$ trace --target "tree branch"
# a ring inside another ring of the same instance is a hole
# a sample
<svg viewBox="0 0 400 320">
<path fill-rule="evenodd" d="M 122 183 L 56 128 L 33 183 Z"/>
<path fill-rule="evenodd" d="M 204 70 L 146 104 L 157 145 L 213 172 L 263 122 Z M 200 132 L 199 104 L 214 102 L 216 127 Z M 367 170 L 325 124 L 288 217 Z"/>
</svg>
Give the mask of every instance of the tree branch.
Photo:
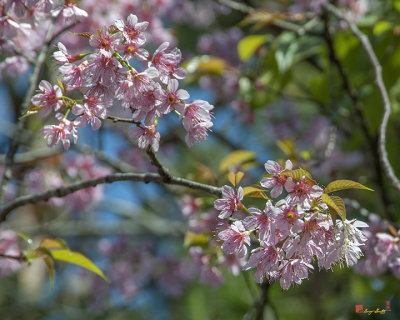
<svg viewBox="0 0 400 320">
<path fill-rule="evenodd" d="M 25 256 L 21 254 L 22 255 L 17 256 L 9 255 L 2 253 L 0 253 L 0 258 L 11 259 L 16 260 L 22 262 L 22 261 L 26 261 L 26 260 Z"/>
<path fill-rule="evenodd" d="M 390 216 L 388 209 L 388 205 L 390 201 L 385 186 L 382 175 L 383 171 L 379 157 L 376 138 L 372 136 L 362 110 L 362 105 L 357 93 L 351 86 L 348 76 L 340 60 L 336 53 L 332 36 L 329 24 L 329 16 L 327 11 L 325 11 L 322 17 L 324 21 L 324 38 L 328 48 L 330 61 L 335 65 L 340 77 L 342 84 L 344 90 L 350 98 L 353 105 L 355 115 L 360 124 L 361 130 L 366 140 L 368 146 L 367 151 L 370 153 L 374 168 L 374 177 L 375 183 L 378 187 L 378 191 L 386 214 Z"/>
<path fill-rule="evenodd" d="M 327 2 L 322 5 L 326 10 L 341 20 L 344 20 L 348 25 L 352 33 L 358 38 L 372 65 L 374 70 L 375 80 L 376 85 L 381 96 L 384 112 L 379 129 L 378 142 L 378 151 L 380 160 L 384 171 L 388 179 L 394 188 L 400 193 L 400 180 L 396 175 L 389 161 L 386 146 L 386 131 L 391 112 L 391 106 L 389 96 L 382 77 L 382 68 L 367 36 L 363 34 L 357 26 L 352 22 L 339 10 L 334 6 Z"/>
<path fill-rule="evenodd" d="M 146 152 L 150 159 L 152 165 L 156 167 L 157 169 L 157 171 L 162 178 L 163 176 L 163 180 L 165 183 L 169 183 L 170 182 L 172 178 L 171 175 L 167 169 L 161 164 L 151 146 L 149 146 L 146 151 Z"/>
<path fill-rule="evenodd" d="M 63 197 L 76 191 L 87 188 L 96 186 L 100 184 L 111 183 L 119 181 L 140 181 L 146 183 L 153 182 L 163 184 L 178 185 L 205 192 L 220 197 L 222 196 L 221 189 L 213 186 L 200 183 L 179 177 L 171 176 L 170 181 L 165 181 L 165 178 L 159 174 L 155 173 L 117 173 L 115 174 L 109 175 L 102 177 L 79 182 L 63 187 L 46 191 L 42 193 L 34 195 L 27 195 L 19 197 L 3 206 L 3 207 L 0 211 L 0 223 L 5 221 L 9 213 L 13 210 L 27 204 L 33 204 L 42 201 L 46 201 L 53 197 Z"/>
</svg>

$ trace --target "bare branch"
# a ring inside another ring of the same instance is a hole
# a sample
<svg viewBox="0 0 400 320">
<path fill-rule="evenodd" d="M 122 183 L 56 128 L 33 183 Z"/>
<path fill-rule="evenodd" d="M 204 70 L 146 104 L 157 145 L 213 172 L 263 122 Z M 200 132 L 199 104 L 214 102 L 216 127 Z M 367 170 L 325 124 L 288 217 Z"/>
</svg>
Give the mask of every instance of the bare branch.
<svg viewBox="0 0 400 320">
<path fill-rule="evenodd" d="M 330 59 L 334 65 L 335 65 L 341 79 L 343 89 L 347 94 L 351 100 L 354 110 L 354 114 L 359 122 L 361 130 L 365 138 L 367 145 L 366 151 L 370 153 L 371 159 L 375 170 L 373 176 L 385 213 L 390 218 L 390 212 L 388 212 L 388 208 L 389 200 L 383 179 L 383 171 L 379 156 L 377 144 L 377 139 L 371 133 L 362 109 L 362 103 L 356 91 L 351 86 L 350 81 L 344 67 L 336 53 L 333 40 L 332 33 L 329 23 L 329 16 L 327 11 L 325 11 L 322 17 L 324 21 L 324 38 L 327 45 Z"/>
<path fill-rule="evenodd" d="M 378 151 L 380 160 L 384 171 L 389 181 L 396 190 L 400 192 L 400 181 L 393 169 L 388 158 L 388 154 L 386 148 L 386 131 L 391 112 L 391 106 L 389 96 L 382 77 L 382 68 L 367 36 L 361 32 L 359 28 L 352 22 L 339 10 L 334 6 L 327 2 L 322 5 L 326 10 L 341 20 L 344 20 L 348 25 L 351 31 L 359 40 L 373 67 L 375 76 L 375 82 L 381 96 L 384 112 L 379 129 L 378 144 Z"/>
<path fill-rule="evenodd" d="M 147 148 L 146 152 L 149 157 L 152 164 L 153 165 L 157 168 L 157 170 L 161 177 L 163 177 L 163 181 L 166 183 L 168 183 L 172 178 L 169 172 L 159 161 L 155 153 L 151 147 L 151 146 Z"/>
<path fill-rule="evenodd" d="M 133 119 L 128 118 L 124 118 L 113 116 L 108 116 L 107 119 L 109 119 L 113 121 L 114 122 L 124 122 L 138 125 L 139 127 L 141 124 L 141 123 Z"/>
<path fill-rule="evenodd" d="M 53 197 L 63 197 L 76 191 L 87 188 L 96 186 L 100 184 L 111 183 L 119 181 L 138 181 L 146 183 L 153 182 L 163 184 L 178 185 L 205 192 L 221 197 L 222 193 L 220 188 L 196 182 L 183 178 L 171 176 L 170 181 L 165 181 L 165 178 L 159 174 L 155 173 L 118 173 L 110 175 L 102 177 L 83 181 L 72 184 L 68 186 L 50 190 L 36 195 L 27 195 L 19 197 L 3 206 L 3 207 L 0 211 L 0 223 L 5 221 L 9 213 L 13 210 L 27 204 L 33 204 L 42 201 L 46 201 Z"/>
<path fill-rule="evenodd" d="M 0 253 L 0 259 L 2 258 L 15 260 L 20 261 L 26 261 L 26 259 L 24 255 L 15 256 L 11 255 L 3 254 L 5 253 Z"/>
</svg>

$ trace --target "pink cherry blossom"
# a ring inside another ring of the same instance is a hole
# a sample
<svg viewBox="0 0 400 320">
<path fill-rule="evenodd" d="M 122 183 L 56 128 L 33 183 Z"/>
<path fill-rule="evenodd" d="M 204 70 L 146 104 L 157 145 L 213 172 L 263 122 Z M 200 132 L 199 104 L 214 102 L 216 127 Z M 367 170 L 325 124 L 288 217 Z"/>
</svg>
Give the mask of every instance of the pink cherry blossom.
<svg viewBox="0 0 400 320">
<path fill-rule="evenodd" d="M 113 86 L 115 81 L 117 80 L 118 69 L 122 67 L 121 66 L 118 61 L 114 58 L 110 52 L 100 49 L 98 52 L 88 56 L 88 64 L 85 70 L 85 76 L 86 86 L 91 86 L 97 83 L 100 83 L 105 86 Z"/>
<path fill-rule="evenodd" d="M 293 182 L 292 178 L 288 178 L 285 184 L 285 188 L 287 192 L 290 192 L 286 198 L 287 202 L 293 204 L 298 204 L 306 210 L 311 208 L 312 201 L 320 197 L 323 192 L 322 188 L 317 185 L 310 186 L 307 182 L 306 178 L 303 176 L 299 182 Z"/>
<path fill-rule="evenodd" d="M 29 63 L 28 62 L 24 57 L 18 56 L 13 56 L 11 57 L 7 57 L 4 61 L 0 62 L 0 71 L 5 70 L 7 73 L 9 77 L 15 77 L 28 71 L 29 67 Z"/>
<path fill-rule="evenodd" d="M 0 231 L 0 253 L 3 254 L 16 257 L 20 256 L 22 252 L 18 245 L 18 241 L 19 237 L 18 237 L 17 233 L 11 230 L 2 228 Z M 16 271 L 20 268 L 21 264 L 18 260 L 14 259 L 8 259 L 0 256 L 0 277 L 3 277 L 11 273 Z"/>
<path fill-rule="evenodd" d="M 219 238 L 224 241 L 221 248 L 227 254 L 234 254 L 234 253 L 238 255 L 238 257 L 244 257 L 247 253 L 247 248 L 245 244 L 250 245 L 250 238 L 248 233 L 245 229 L 241 221 L 236 221 L 226 229 L 218 233 Z"/>
<path fill-rule="evenodd" d="M 99 30 L 97 30 L 97 34 L 93 34 L 90 38 L 89 40 L 89 44 L 93 47 L 99 50 L 104 50 L 113 53 L 115 48 L 120 44 L 121 40 L 120 33 L 110 34 L 109 33 L 106 27 L 103 27 Z"/>
<path fill-rule="evenodd" d="M 135 57 L 139 58 L 140 60 L 147 61 L 149 54 L 147 50 L 138 46 L 138 44 L 134 42 L 123 42 L 125 43 L 121 43 L 117 48 L 119 52 L 120 51 L 124 53 L 124 56 L 125 60 L 129 60 Z"/>
<path fill-rule="evenodd" d="M 256 208 L 249 208 L 249 211 L 253 214 L 244 219 L 243 223 L 248 230 L 259 228 L 259 236 L 260 242 L 269 245 L 275 245 L 275 231 L 276 225 L 274 219 L 280 214 L 281 210 L 279 207 L 275 207 L 269 200 L 266 204 L 264 211 L 262 211 Z"/>
<path fill-rule="evenodd" d="M 47 146 L 51 147 L 61 141 L 65 150 L 68 150 L 70 146 L 70 139 L 71 137 L 76 144 L 77 138 L 77 131 L 74 123 L 73 122 L 63 118 L 63 114 L 57 114 L 60 121 L 58 125 L 47 125 L 42 128 L 41 133 L 47 141 Z"/>
<path fill-rule="evenodd" d="M 158 151 L 159 147 L 160 134 L 157 130 L 156 132 L 156 127 L 154 125 L 146 127 L 142 126 L 138 127 L 135 127 L 130 130 L 129 135 L 134 140 L 138 141 L 138 146 L 142 149 L 144 149 L 150 147 L 156 152 Z"/>
<path fill-rule="evenodd" d="M 59 50 L 53 53 L 53 56 L 57 63 L 63 65 L 61 64 L 71 63 L 77 61 L 81 59 L 81 55 L 70 55 L 67 50 L 64 44 L 60 42 L 58 42 L 57 46 Z"/>
<path fill-rule="evenodd" d="M 173 77 L 177 79 L 183 79 L 186 75 L 186 71 L 178 66 L 182 59 L 180 50 L 177 47 L 172 50 L 168 50 L 169 44 L 168 42 L 163 42 L 158 48 L 153 55 L 151 60 L 149 64 L 157 69 L 160 73 L 160 79 L 163 83 L 167 84 L 169 79 Z"/>
<path fill-rule="evenodd" d="M 282 258 L 282 251 L 278 251 L 278 250 L 271 246 L 265 246 L 254 249 L 251 253 L 248 263 L 244 267 L 245 271 L 251 268 L 256 268 L 256 271 L 254 277 L 257 283 L 262 283 L 265 277 L 270 281 L 275 280 L 276 274 L 279 269 L 279 263 Z"/>
<path fill-rule="evenodd" d="M 120 19 L 115 22 L 115 26 L 121 31 L 128 42 L 133 42 L 140 46 L 142 46 L 146 41 L 146 39 L 143 33 L 147 28 L 149 24 L 148 22 L 138 22 L 138 19 L 136 15 L 130 14 L 127 19 L 127 23 Z"/>
<path fill-rule="evenodd" d="M 63 102 L 60 98 L 62 96 L 62 92 L 60 87 L 55 84 L 53 88 L 48 81 L 42 80 L 39 85 L 39 89 L 37 94 L 31 98 L 32 103 L 37 106 L 43 108 L 39 112 L 42 117 L 45 117 L 49 115 L 53 109 L 57 111 L 62 108 Z"/>
<path fill-rule="evenodd" d="M 285 168 L 282 168 L 277 162 L 269 160 L 265 164 L 265 170 L 274 177 L 263 178 L 260 184 L 264 187 L 270 189 L 272 188 L 271 192 L 271 196 L 275 198 L 282 194 L 283 187 L 286 182 L 287 177 L 279 174 L 287 170 L 292 170 L 292 164 L 290 160 L 286 160 Z"/>
<path fill-rule="evenodd" d="M 80 8 L 79 8 L 72 3 L 72 0 L 66 0 L 64 4 L 64 5 L 52 10 L 51 13 L 53 17 L 63 17 L 64 20 L 68 23 L 72 23 L 78 20 L 80 20 L 88 17 L 88 15 L 86 11 Z"/>
<path fill-rule="evenodd" d="M 288 260 L 284 260 L 280 267 L 280 282 L 282 289 L 286 290 L 290 288 L 293 283 L 300 284 L 302 283 L 302 280 L 307 278 L 309 270 L 314 268 L 312 265 L 300 259 L 292 259 Z"/>
<path fill-rule="evenodd" d="M 67 63 L 59 67 L 59 70 L 63 76 L 62 80 L 67 86 L 67 90 L 70 90 L 79 89 L 83 87 L 83 72 L 86 67 L 86 65 L 82 63 L 78 66 L 73 64 Z"/>
<path fill-rule="evenodd" d="M 180 89 L 178 91 L 179 82 L 175 79 L 171 79 L 168 83 L 167 91 L 163 90 L 159 90 L 156 98 L 161 101 L 160 105 L 158 107 L 162 113 L 167 113 L 173 109 L 178 110 L 176 111 L 183 112 L 185 103 L 184 100 L 190 98 L 189 94 L 186 90 Z"/>
<path fill-rule="evenodd" d="M 219 199 L 215 200 L 214 205 L 215 208 L 220 211 L 219 218 L 222 219 L 228 218 L 234 211 L 241 209 L 242 205 L 240 201 L 243 199 L 243 190 L 241 186 L 236 190 L 234 190 L 230 187 L 226 185 L 222 187 L 222 193 L 223 199 Z"/>
<path fill-rule="evenodd" d="M 77 115 L 79 117 L 75 120 L 75 124 L 79 127 L 84 127 L 87 121 L 91 124 L 93 130 L 96 130 L 100 128 L 102 123 L 100 119 L 105 120 L 107 117 L 107 110 L 106 108 L 110 105 L 106 102 L 102 101 L 96 97 L 83 98 L 84 105 L 78 104 L 75 105 L 72 110 L 73 114 Z"/>
<path fill-rule="evenodd" d="M 279 233 L 282 238 L 283 238 L 289 235 L 295 235 L 303 230 L 304 222 L 303 217 L 304 219 L 304 211 L 299 205 L 295 204 L 289 204 L 284 200 L 280 200 L 276 206 L 280 208 L 280 212 L 275 218 L 275 226 Z"/>
<path fill-rule="evenodd" d="M 202 100 L 195 100 L 186 105 L 184 110 L 181 114 L 182 120 L 183 125 L 187 132 L 185 139 L 188 146 L 192 147 L 195 143 L 197 141 L 205 140 L 207 136 L 207 132 L 210 131 L 211 126 L 212 126 L 210 110 L 214 107 L 207 102 Z"/>
</svg>

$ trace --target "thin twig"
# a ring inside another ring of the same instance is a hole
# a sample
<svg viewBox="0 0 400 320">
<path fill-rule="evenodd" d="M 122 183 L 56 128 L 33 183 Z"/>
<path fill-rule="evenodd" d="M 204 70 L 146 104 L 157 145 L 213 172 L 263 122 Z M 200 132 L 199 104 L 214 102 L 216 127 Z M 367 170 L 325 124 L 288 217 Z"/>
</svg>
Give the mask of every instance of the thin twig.
<svg viewBox="0 0 400 320">
<path fill-rule="evenodd" d="M 133 119 L 128 118 L 124 118 L 113 116 L 108 116 L 107 119 L 112 120 L 114 122 L 121 122 L 130 123 L 138 125 L 141 125 L 141 123 Z"/>
<path fill-rule="evenodd" d="M 10 259 L 20 261 L 25 261 L 26 259 L 27 258 L 23 255 L 16 256 L 4 254 L 5 253 L 0 253 L 0 258 Z"/>
<path fill-rule="evenodd" d="M 42 201 L 46 201 L 53 197 L 63 197 L 76 191 L 87 188 L 96 186 L 100 184 L 111 183 L 119 181 L 140 181 L 146 183 L 153 182 L 163 184 L 178 185 L 205 192 L 221 197 L 222 193 L 220 188 L 200 183 L 179 177 L 171 176 L 170 181 L 165 181 L 164 177 L 157 173 L 117 173 L 98 178 L 83 181 L 72 184 L 68 186 L 50 190 L 36 195 L 27 195 L 19 197 L 3 206 L 3 207 L 0 211 L 0 223 L 5 221 L 9 213 L 13 210 L 27 204 L 33 204 Z"/>
<path fill-rule="evenodd" d="M 158 159 L 155 153 L 151 147 L 151 146 L 146 149 L 146 152 L 149 157 L 152 164 L 153 165 L 157 168 L 157 171 L 163 179 L 163 180 L 165 183 L 169 183 L 170 182 L 172 177 L 168 170 L 164 167 Z"/>
<path fill-rule="evenodd" d="M 315 36 L 320 36 L 320 34 L 312 31 L 311 29 L 315 26 L 317 22 L 317 18 L 313 18 L 304 25 L 300 25 L 283 20 L 279 19 L 271 19 L 271 25 L 272 25 L 280 29 L 291 31 L 295 33 L 299 36 L 303 36 L 303 35 L 307 34 Z M 254 13 L 256 9 L 244 3 L 230 0 L 217 0 L 218 3 L 231 9 L 248 15 Z"/>
<path fill-rule="evenodd" d="M 351 86 L 350 82 L 343 65 L 336 53 L 332 36 L 329 24 L 329 17 L 326 13 L 323 15 L 325 32 L 324 33 L 324 38 L 327 45 L 330 59 L 336 67 L 342 82 L 342 86 L 344 90 L 351 99 L 355 114 L 360 124 L 361 130 L 365 138 L 368 145 L 367 150 L 370 152 L 374 167 L 374 177 L 375 183 L 378 187 L 379 194 L 384 208 L 384 212 L 390 217 L 390 214 L 387 209 L 389 203 L 388 194 L 386 190 L 382 175 L 382 168 L 377 147 L 377 142 L 370 132 L 366 119 L 363 114 L 361 102 L 357 93 Z"/>
<path fill-rule="evenodd" d="M 329 3 L 324 3 L 323 7 L 328 11 L 339 19 L 345 21 L 348 25 L 352 33 L 358 38 L 372 65 L 374 70 L 375 80 L 376 85 L 381 96 L 384 112 L 379 129 L 378 144 L 378 151 L 380 160 L 384 171 L 389 181 L 396 190 L 400 192 L 400 181 L 393 169 L 388 158 L 388 154 L 386 148 L 386 131 L 391 112 L 391 106 L 389 96 L 382 77 L 382 68 L 367 36 L 363 34 L 357 26 L 352 22 L 339 10 L 334 6 Z"/>
</svg>

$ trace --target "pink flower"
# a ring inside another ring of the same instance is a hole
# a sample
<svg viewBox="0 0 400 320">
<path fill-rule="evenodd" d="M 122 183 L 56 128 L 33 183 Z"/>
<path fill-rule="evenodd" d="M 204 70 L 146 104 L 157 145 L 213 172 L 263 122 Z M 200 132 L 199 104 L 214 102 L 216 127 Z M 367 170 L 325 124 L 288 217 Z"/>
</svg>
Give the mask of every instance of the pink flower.
<svg viewBox="0 0 400 320">
<path fill-rule="evenodd" d="M 53 53 L 53 56 L 57 63 L 62 64 L 71 63 L 80 60 L 82 56 L 80 55 L 70 55 L 67 50 L 63 43 L 59 42 L 58 42 L 57 46 L 59 50 Z"/>
<path fill-rule="evenodd" d="M 12 57 L 7 57 L 4 61 L 0 62 L 0 72 L 5 69 L 9 77 L 15 77 L 28 71 L 29 65 L 28 61 L 23 57 L 19 56 L 10 56 Z"/>
<path fill-rule="evenodd" d="M 55 84 L 53 88 L 50 83 L 45 80 L 42 80 L 39 85 L 38 94 L 32 97 L 31 102 L 35 105 L 43 108 L 38 112 L 43 118 L 49 115 L 53 108 L 57 111 L 62 107 L 63 101 L 59 98 L 63 95 L 60 87 Z"/>
<path fill-rule="evenodd" d="M 118 33 L 113 34 L 109 34 L 106 27 L 103 27 L 99 30 L 97 30 L 97 34 L 94 34 L 90 37 L 89 42 L 90 46 L 91 46 L 98 49 L 99 50 L 104 50 L 113 53 L 115 48 L 118 46 L 121 40 L 120 34 Z"/>
<path fill-rule="evenodd" d="M 220 239 L 224 241 L 221 247 L 225 254 L 237 254 L 238 257 L 242 257 L 246 255 L 247 251 L 247 247 L 244 245 L 246 244 L 250 246 L 250 238 L 249 234 L 245 229 L 241 221 L 236 221 L 231 225 L 230 225 L 228 229 L 221 231 L 218 235 Z"/>
<path fill-rule="evenodd" d="M 61 141 L 65 150 L 68 150 L 70 146 L 70 138 L 74 139 L 74 143 L 76 143 L 78 137 L 76 128 L 73 122 L 63 118 L 63 114 L 56 114 L 57 117 L 60 121 L 58 125 L 47 125 L 42 128 L 41 133 L 47 140 L 47 145 L 50 147 L 56 144 Z"/>
<path fill-rule="evenodd" d="M 390 235 L 385 233 L 378 233 L 376 234 L 377 242 L 374 248 L 375 253 L 379 256 L 379 255 L 387 258 L 395 249 L 395 247 L 399 240 L 398 238 L 394 238 Z"/>
<path fill-rule="evenodd" d="M 74 106 L 72 110 L 73 114 L 79 116 L 75 121 L 76 126 L 81 127 L 85 126 L 86 122 L 90 122 L 91 125 L 94 131 L 100 128 L 102 123 L 100 119 L 107 119 L 107 108 L 109 104 L 102 101 L 96 97 L 83 98 L 84 105 L 78 104 Z"/>
<path fill-rule="evenodd" d="M 86 67 L 86 64 L 82 63 L 78 66 L 73 64 L 67 63 L 59 67 L 59 70 L 63 76 L 63 81 L 67 86 L 67 90 L 71 90 L 78 89 L 82 88 L 83 84 L 83 72 Z"/>
<path fill-rule="evenodd" d="M 300 181 L 296 183 L 291 179 L 293 178 L 288 178 L 285 184 L 285 188 L 287 192 L 290 192 L 286 198 L 286 202 L 293 204 L 298 204 L 306 210 L 310 209 L 313 200 L 319 198 L 323 192 L 322 188 L 316 185 L 310 186 L 308 185 L 305 177 L 302 177 Z"/>
<path fill-rule="evenodd" d="M 249 216 L 244 219 L 243 224 L 245 225 L 246 229 L 250 230 L 258 228 L 259 230 L 259 238 L 262 243 L 268 245 L 275 245 L 275 223 L 272 223 L 274 218 L 280 214 L 281 210 L 280 208 L 276 207 L 269 201 L 268 201 L 263 212 L 256 208 L 249 208 L 249 211 L 254 215 Z"/>
<path fill-rule="evenodd" d="M 256 271 L 254 277 L 257 283 L 262 283 L 265 277 L 270 281 L 274 281 L 276 277 L 277 273 L 279 269 L 279 264 L 283 257 L 281 251 L 278 250 L 271 246 L 255 248 L 252 252 L 248 262 L 244 267 L 245 271 L 251 268 L 256 268 Z"/>
<path fill-rule="evenodd" d="M 147 28 L 149 24 L 147 21 L 138 23 L 138 19 L 136 15 L 130 14 L 127 19 L 127 23 L 125 24 L 123 20 L 120 19 L 115 22 L 115 26 L 122 32 L 128 43 L 129 42 L 133 42 L 140 46 L 142 46 L 146 41 L 146 39 L 143 33 Z"/>
<path fill-rule="evenodd" d="M 167 91 L 163 90 L 157 91 L 158 95 L 155 97 L 162 102 L 158 107 L 162 113 L 167 113 L 174 109 L 180 112 L 184 111 L 184 106 L 185 102 L 182 100 L 189 99 L 189 94 L 186 90 L 180 89 L 178 91 L 179 82 L 175 79 L 171 79 L 168 83 L 168 87 Z"/>
<path fill-rule="evenodd" d="M 169 42 L 163 42 L 155 52 L 152 57 L 152 60 L 148 63 L 155 67 L 160 73 L 160 79 L 163 83 L 167 84 L 169 79 L 173 77 L 177 79 L 183 79 L 186 75 L 186 71 L 178 66 L 181 60 L 181 53 L 179 49 L 175 48 L 172 50 L 167 50 L 169 46 Z"/>
<path fill-rule="evenodd" d="M 289 260 L 284 260 L 280 267 L 280 273 L 281 275 L 280 282 L 282 289 L 287 290 L 289 289 L 292 283 L 301 284 L 303 279 L 306 279 L 308 276 L 309 269 L 313 269 L 313 266 L 306 262 L 300 259 L 291 259 Z"/>
<path fill-rule="evenodd" d="M 288 204 L 285 200 L 281 200 L 275 205 L 281 209 L 278 215 L 275 216 L 275 227 L 278 231 L 281 237 L 284 238 L 289 235 L 295 235 L 303 230 L 304 222 L 303 220 L 304 216 L 304 211 L 299 205 L 295 204 Z"/>
<path fill-rule="evenodd" d="M 138 141 L 138 146 L 142 149 L 144 149 L 150 147 L 156 152 L 158 151 L 159 147 L 160 134 L 159 133 L 154 125 L 146 127 L 143 126 L 137 127 L 132 128 L 129 133 L 129 136 L 133 139 Z"/>
<path fill-rule="evenodd" d="M 117 78 L 118 69 L 121 67 L 118 61 L 114 58 L 110 52 L 100 49 L 98 52 L 93 54 L 88 57 L 88 61 L 89 63 L 85 70 L 85 85 L 89 87 L 94 85 L 100 83 L 105 86 L 113 86 Z"/>
<path fill-rule="evenodd" d="M 87 12 L 83 10 L 72 4 L 72 0 L 66 0 L 64 5 L 57 8 L 51 11 L 51 13 L 53 17 L 57 17 L 62 16 L 66 22 L 74 22 L 81 19 L 85 18 L 89 17 L 88 16 Z"/>
<path fill-rule="evenodd" d="M 118 51 L 123 51 L 125 60 L 129 60 L 133 58 L 134 57 L 136 57 L 141 60 L 146 61 L 149 55 L 148 51 L 143 48 L 139 47 L 137 43 L 133 42 L 124 42 L 117 47 Z"/>
<path fill-rule="evenodd" d="M 271 196 L 275 198 L 282 194 L 283 186 L 286 183 L 287 177 L 279 174 L 287 170 L 292 170 L 292 164 L 290 160 L 286 160 L 285 168 L 282 168 L 277 162 L 269 160 L 265 164 L 265 170 L 274 177 L 263 178 L 261 181 L 261 186 L 269 189 L 273 188 L 271 191 Z"/>
<path fill-rule="evenodd" d="M 0 253 L 3 254 L 17 257 L 21 255 L 21 250 L 18 245 L 18 241 L 19 239 L 18 235 L 14 231 L 5 229 L 0 229 Z M 18 260 L 14 259 L 7 259 L 0 256 L 0 277 L 3 277 L 11 273 L 16 271 L 20 268 L 21 264 Z"/>
<path fill-rule="evenodd" d="M 234 211 L 241 209 L 243 205 L 239 202 L 243 199 L 243 190 L 241 186 L 235 191 L 230 187 L 226 185 L 222 187 L 222 191 L 223 199 L 219 199 L 215 200 L 214 204 L 214 208 L 220 211 L 219 218 L 222 219 L 228 218 Z"/>
<path fill-rule="evenodd" d="M 212 126 L 210 110 L 214 107 L 207 102 L 202 100 L 194 100 L 193 102 L 185 106 L 185 108 L 181 116 L 184 128 L 186 129 L 187 133 L 185 140 L 188 146 L 192 147 L 195 143 L 197 141 L 205 140 L 208 132 Z"/>
<path fill-rule="evenodd" d="M 202 199 L 200 198 L 195 198 L 190 195 L 184 195 L 182 199 L 181 199 L 179 203 L 182 213 L 182 215 L 186 218 L 190 218 L 194 216 L 201 208 L 202 203 Z"/>
</svg>

